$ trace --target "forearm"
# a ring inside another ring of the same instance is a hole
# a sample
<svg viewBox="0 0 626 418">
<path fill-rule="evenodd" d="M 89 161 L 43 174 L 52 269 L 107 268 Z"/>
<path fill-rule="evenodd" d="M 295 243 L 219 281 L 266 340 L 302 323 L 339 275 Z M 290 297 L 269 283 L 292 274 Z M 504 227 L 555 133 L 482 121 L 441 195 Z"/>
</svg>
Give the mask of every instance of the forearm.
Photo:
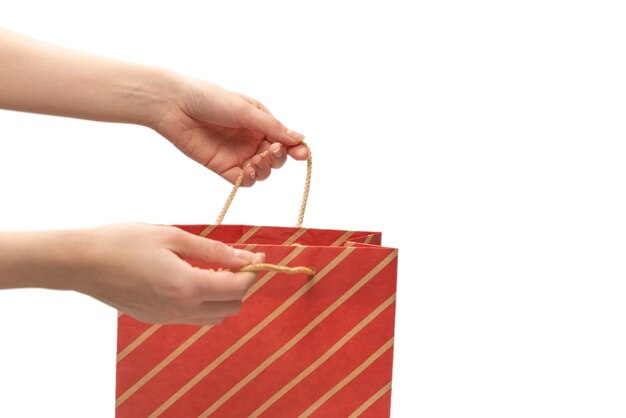
<svg viewBox="0 0 626 418">
<path fill-rule="evenodd" d="M 86 54 L 41 42 L 0 28 L 0 108 L 37 113 L 103 121 L 131 123 L 152 126 L 161 111 L 176 95 L 177 75 L 159 68 L 129 63 Z"/>
<path fill-rule="evenodd" d="M 74 289 L 81 265 L 86 262 L 84 254 L 87 242 L 85 231 L 75 230 L 71 231 L 23 232 L 8 232 L 0 233 L 0 289 L 37 287 L 64 290 Z"/>
<path fill-rule="evenodd" d="M 21 288 L 41 288 L 77 291 L 97 299 L 144 322 L 171 323 L 187 323 L 197 325 L 217 325 L 225 317 L 238 313 L 243 297 L 257 280 L 257 273 L 231 271 L 252 263 L 263 263 L 264 255 L 235 249 L 225 244 L 192 234 L 171 226 L 158 226 L 143 224 L 122 224 L 93 228 L 64 231 L 0 233 L 0 289 Z M 222 266 L 218 271 L 194 267 L 188 260 L 211 266 Z"/>
</svg>

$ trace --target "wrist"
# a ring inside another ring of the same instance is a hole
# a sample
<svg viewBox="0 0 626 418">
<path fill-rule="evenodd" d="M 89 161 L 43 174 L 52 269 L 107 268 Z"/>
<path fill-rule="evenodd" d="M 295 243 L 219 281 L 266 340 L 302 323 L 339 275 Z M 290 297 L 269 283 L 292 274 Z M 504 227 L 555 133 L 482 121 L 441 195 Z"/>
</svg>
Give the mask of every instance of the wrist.
<svg viewBox="0 0 626 418">
<path fill-rule="evenodd" d="M 155 129 L 163 115 L 169 110 L 177 106 L 177 100 L 180 96 L 182 83 L 181 76 L 174 72 L 163 68 L 151 66 L 138 66 L 130 73 L 130 77 L 122 82 L 122 98 L 128 105 L 128 113 L 129 120 L 122 122 L 127 122 L 148 127 Z"/>
</svg>

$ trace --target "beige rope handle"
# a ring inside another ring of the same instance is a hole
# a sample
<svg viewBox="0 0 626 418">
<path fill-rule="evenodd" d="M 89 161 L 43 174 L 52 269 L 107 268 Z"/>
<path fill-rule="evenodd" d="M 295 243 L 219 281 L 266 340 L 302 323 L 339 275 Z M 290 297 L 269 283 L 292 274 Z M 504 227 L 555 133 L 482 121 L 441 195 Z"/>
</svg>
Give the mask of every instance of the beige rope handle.
<svg viewBox="0 0 626 418">
<path fill-rule="evenodd" d="M 291 267 L 267 263 L 258 263 L 256 264 L 252 264 L 242 267 L 237 271 L 244 272 L 249 272 L 270 271 L 291 274 L 306 274 L 310 276 L 315 276 L 315 269 L 308 267 L 303 266 Z"/>
<path fill-rule="evenodd" d="M 301 203 L 297 224 L 298 228 L 302 227 L 303 220 L 310 188 L 312 167 L 312 156 L 310 148 L 306 143 L 302 142 L 302 145 L 306 146 L 307 154 L 307 170 L 304 190 Z M 238 177 L 229 196 L 220 213 L 216 221 L 216 225 L 220 225 L 224 218 L 235 196 L 243 181 L 244 170 L 252 165 L 250 160 L 244 167 Z M 266 150 L 259 155 L 263 157 L 269 155 L 269 150 Z"/>
<path fill-rule="evenodd" d="M 241 267 L 236 271 L 245 272 L 251 272 L 270 271 L 289 274 L 305 274 L 309 276 L 315 276 L 315 268 L 303 266 L 290 267 L 268 263 L 257 263 Z M 312 155 L 309 146 L 303 142 L 302 145 L 304 145 L 307 151 L 307 170 L 304 189 L 297 223 L 297 227 L 302 227 L 303 220 L 310 188 L 312 168 Z M 250 160 L 244 167 L 238 177 L 229 196 L 222 209 L 215 224 L 220 226 L 235 196 L 243 181 L 244 170 L 252 165 Z M 269 149 L 259 154 L 262 157 L 269 155 Z"/>
</svg>

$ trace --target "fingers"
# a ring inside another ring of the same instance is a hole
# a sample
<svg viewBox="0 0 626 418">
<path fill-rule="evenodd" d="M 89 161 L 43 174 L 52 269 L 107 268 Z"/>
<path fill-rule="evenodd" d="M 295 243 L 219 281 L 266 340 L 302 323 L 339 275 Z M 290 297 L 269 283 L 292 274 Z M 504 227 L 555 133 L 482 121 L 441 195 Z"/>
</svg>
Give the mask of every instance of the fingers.
<svg viewBox="0 0 626 418">
<path fill-rule="evenodd" d="M 269 177 L 271 169 L 267 157 L 263 157 L 259 155 L 255 155 L 251 160 L 251 166 L 254 170 L 256 180 L 261 181 L 266 179 Z"/>
<path fill-rule="evenodd" d="M 255 169 L 251 166 L 249 167 L 245 167 L 243 171 L 243 175 L 241 187 L 249 187 L 253 185 L 256 181 L 256 173 Z"/>
<path fill-rule="evenodd" d="M 274 143 L 272 144 L 266 143 L 266 145 L 261 147 L 259 151 L 263 152 L 264 148 L 269 151 L 268 155 L 262 156 L 259 154 L 255 155 L 250 161 L 250 166 L 244 169 L 242 186 L 247 187 L 251 186 L 257 181 L 263 181 L 269 177 L 272 169 L 277 169 L 283 166 L 287 160 L 288 152 L 281 143 Z"/>
<path fill-rule="evenodd" d="M 279 142 L 287 146 L 294 146 L 301 142 L 305 138 L 302 134 L 289 130 L 279 121 L 270 114 L 260 109 L 245 100 L 246 105 L 242 107 L 238 119 L 242 127 L 261 133 L 272 142 Z"/>
<path fill-rule="evenodd" d="M 236 315 L 240 312 L 242 305 L 242 300 L 232 300 L 230 301 L 218 301 L 204 302 L 196 306 L 192 313 L 190 311 L 190 317 L 184 320 L 183 322 L 198 325 L 219 325 L 225 318 Z"/>
<path fill-rule="evenodd" d="M 269 164 L 273 170 L 282 167 L 286 161 L 287 157 L 287 152 L 283 146 L 284 145 L 277 143 L 273 143 L 269 148 L 269 156 L 267 157 L 269 161 Z"/>
<path fill-rule="evenodd" d="M 296 145 L 298 146 L 291 147 L 287 149 L 287 153 L 293 158 L 300 161 L 305 160 L 308 158 L 308 152 L 307 148 L 303 145 Z"/>
<path fill-rule="evenodd" d="M 268 178 L 272 169 L 277 169 L 283 166 L 287 158 L 287 153 L 281 143 L 272 143 L 268 149 L 268 155 L 263 156 L 259 155 L 254 156 L 251 160 L 251 166 L 254 170 L 256 180 L 261 181 Z"/>
<path fill-rule="evenodd" d="M 218 325 L 224 318 L 238 314 L 241 309 L 242 302 L 250 288 L 257 280 L 258 273 L 248 273 L 240 272 L 236 273 L 224 271 L 213 272 L 208 270 L 194 269 L 196 276 L 195 278 L 198 285 L 197 292 L 202 301 L 189 313 L 190 318 L 184 322 L 199 325 Z M 265 255 L 261 253 L 255 255 L 253 263 L 262 263 L 265 259 Z"/>
<path fill-rule="evenodd" d="M 207 270 L 196 268 L 194 274 L 193 273 L 196 284 L 194 292 L 200 300 L 204 302 L 217 301 L 226 301 L 239 300 L 243 299 L 250 287 L 256 283 L 258 273 L 220 271 L 214 272 Z"/>
<path fill-rule="evenodd" d="M 174 235 L 170 239 L 171 244 L 171 249 L 183 258 L 204 262 L 225 268 L 238 268 L 251 263 L 258 258 L 256 255 L 250 252 L 233 248 L 223 243 L 189 233 L 176 228 L 170 232 Z"/>
<path fill-rule="evenodd" d="M 202 302 L 217 301 L 226 301 L 239 300 L 243 299 L 249 289 L 257 281 L 258 273 L 246 272 L 214 271 L 203 269 L 193 268 L 193 280 L 196 284 L 194 292 Z M 253 255 L 248 264 L 262 263 L 265 259 L 265 253 L 249 253 Z"/>
<path fill-rule="evenodd" d="M 266 107 L 259 101 L 255 99 L 240 93 L 234 93 L 245 100 L 249 103 L 261 110 L 271 115 L 272 114 L 267 107 Z"/>
<path fill-rule="evenodd" d="M 221 302 L 206 302 L 197 306 L 195 310 L 191 312 L 189 317 L 180 321 L 181 323 L 185 323 L 197 325 L 218 325 L 227 317 L 233 316 L 239 313 L 241 309 L 241 301 L 225 301 Z"/>
</svg>

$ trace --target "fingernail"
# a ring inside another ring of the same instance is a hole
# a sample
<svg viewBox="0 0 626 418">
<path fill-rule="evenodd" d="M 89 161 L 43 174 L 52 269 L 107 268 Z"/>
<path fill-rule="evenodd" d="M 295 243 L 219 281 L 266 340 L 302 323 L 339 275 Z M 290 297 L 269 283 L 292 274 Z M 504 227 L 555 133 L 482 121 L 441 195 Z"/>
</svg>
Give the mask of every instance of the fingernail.
<svg viewBox="0 0 626 418">
<path fill-rule="evenodd" d="M 253 262 L 256 258 L 256 254 L 251 252 L 238 249 L 234 249 L 234 253 L 236 257 L 247 263 L 249 263 Z"/>
<path fill-rule="evenodd" d="M 251 171 L 249 175 L 249 178 L 252 180 L 254 180 L 256 176 L 255 171 Z"/>
<path fill-rule="evenodd" d="M 265 261 L 266 255 L 265 253 L 256 253 L 257 258 L 256 262 L 261 263 Z"/>
<path fill-rule="evenodd" d="M 282 147 L 280 147 L 272 152 L 275 158 L 279 158 L 282 157 L 283 154 Z"/>
<path fill-rule="evenodd" d="M 293 139 L 297 141 L 301 141 L 305 139 L 305 136 L 295 131 L 289 130 L 288 128 L 287 133 L 287 135 Z"/>
</svg>

